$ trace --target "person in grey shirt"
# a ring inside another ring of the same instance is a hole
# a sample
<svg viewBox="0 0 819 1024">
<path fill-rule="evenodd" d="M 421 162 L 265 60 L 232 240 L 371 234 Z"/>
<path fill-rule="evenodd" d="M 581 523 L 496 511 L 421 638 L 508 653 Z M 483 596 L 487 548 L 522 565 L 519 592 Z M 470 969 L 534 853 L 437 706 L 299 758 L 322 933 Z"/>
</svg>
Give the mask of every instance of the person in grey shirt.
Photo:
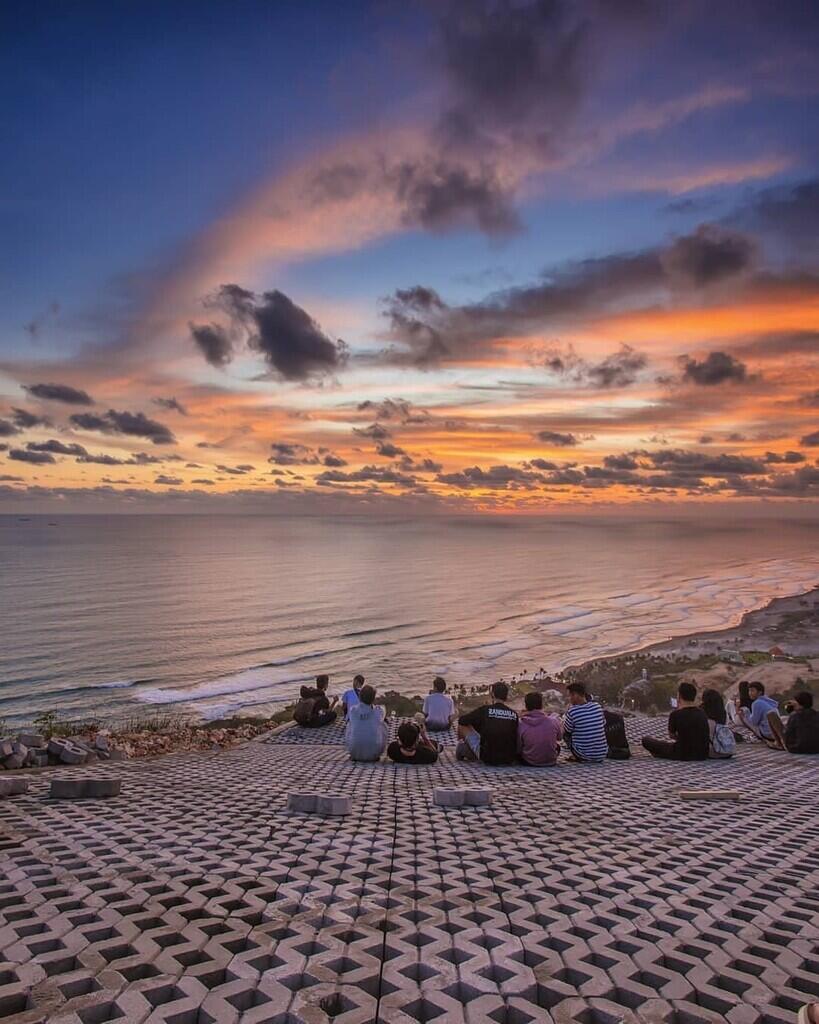
<svg viewBox="0 0 819 1024">
<path fill-rule="evenodd" d="M 345 739 L 346 747 L 352 761 L 373 762 L 379 760 L 385 749 L 388 737 L 384 708 L 374 705 L 376 691 L 371 685 L 364 685 L 359 692 L 359 702 L 348 709 Z"/>
</svg>

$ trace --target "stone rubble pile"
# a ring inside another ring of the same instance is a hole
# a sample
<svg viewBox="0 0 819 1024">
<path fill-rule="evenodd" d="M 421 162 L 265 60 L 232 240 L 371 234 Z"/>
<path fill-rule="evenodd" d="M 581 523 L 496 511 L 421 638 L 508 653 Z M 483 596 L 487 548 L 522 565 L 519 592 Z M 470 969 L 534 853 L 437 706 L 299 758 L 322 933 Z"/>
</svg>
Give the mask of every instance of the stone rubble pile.
<svg viewBox="0 0 819 1024">
<path fill-rule="evenodd" d="M 158 732 L 154 730 L 134 730 L 115 734 L 114 738 L 127 757 L 155 756 L 174 752 L 228 749 L 253 739 L 270 730 L 269 723 L 255 723 L 219 728 L 209 728 L 194 724 L 177 727 L 167 732 Z"/>
<path fill-rule="evenodd" d="M 0 769 L 9 770 L 46 767 L 50 765 L 84 765 L 101 761 L 126 759 L 126 753 L 113 746 L 107 734 L 100 732 L 91 737 L 75 736 L 64 738 L 53 737 L 49 739 L 42 734 L 31 732 L 21 732 L 14 738 L 0 739 Z"/>
</svg>

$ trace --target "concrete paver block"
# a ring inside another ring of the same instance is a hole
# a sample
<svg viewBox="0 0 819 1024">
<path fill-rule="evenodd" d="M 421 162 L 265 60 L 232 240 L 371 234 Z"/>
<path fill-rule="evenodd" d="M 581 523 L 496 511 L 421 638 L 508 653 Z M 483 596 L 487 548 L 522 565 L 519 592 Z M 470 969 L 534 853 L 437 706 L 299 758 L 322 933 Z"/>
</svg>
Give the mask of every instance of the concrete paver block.
<svg viewBox="0 0 819 1024">
<path fill-rule="evenodd" d="M 465 801 L 465 789 L 449 787 L 435 787 L 433 791 L 433 798 L 434 804 L 438 806 L 455 808 L 463 806 Z"/>
<path fill-rule="evenodd" d="M 352 802 L 350 796 L 330 794 L 328 795 L 320 795 L 317 800 L 316 809 L 319 814 L 326 816 L 342 816 L 347 815 L 351 812 Z"/>
<path fill-rule="evenodd" d="M 121 791 L 122 780 L 106 778 L 72 778 L 70 779 L 55 779 L 51 781 L 49 796 L 53 799 L 65 799 L 108 798 L 118 796 Z"/>
<path fill-rule="evenodd" d="M 464 804 L 470 806 L 489 806 L 492 802 L 493 791 L 489 788 L 473 788 L 472 787 L 464 789 Z"/>
<path fill-rule="evenodd" d="M 303 813 L 312 813 L 316 811 L 318 798 L 318 794 L 311 792 L 289 792 L 287 799 L 287 805 L 289 810 Z"/>
</svg>

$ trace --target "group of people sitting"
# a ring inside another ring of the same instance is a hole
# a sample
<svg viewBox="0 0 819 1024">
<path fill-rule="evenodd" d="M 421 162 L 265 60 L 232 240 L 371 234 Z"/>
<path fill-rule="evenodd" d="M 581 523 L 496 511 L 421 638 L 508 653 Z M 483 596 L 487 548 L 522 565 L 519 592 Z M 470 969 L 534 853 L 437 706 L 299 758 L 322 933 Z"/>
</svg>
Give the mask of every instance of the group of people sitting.
<svg viewBox="0 0 819 1024">
<path fill-rule="evenodd" d="M 442 678 L 437 676 L 419 714 L 399 724 L 394 742 L 390 742 L 384 707 L 375 704 L 376 692 L 359 674 L 341 698 L 340 709 L 346 723 L 345 744 L 352 761 L 377 762 L 384 753 L 395 763 L 428 765 L 436 762 L 443 747 L 430 736 L 457 726 L 456 758 L 497 766 L 519 764 L 534 767 L 556 765 L 563 744 L 572 761 L 594 763 L 630 757 L 623 716 L 603 708 L 579 682 L 567 686 L 569 706 L 564 714 L 543 711 L 543 695 L 535 690 L 525 694 L 522 714 L 508 705 L 509 686 L 497 681 L 490 689 L 490 701 L 460 716 Z M 641 744 L 654 758 L 687 761 L 732 757 L 737 741 L 752 736 L 792 753 L 819 753 L 819 713 L 813 707 L 813 696 L 807 692 L 798 694 L 784 724 L 775 701 L 765 696 L 763 684 L 741 685 L 738 708 L 713 689 L 705 690 L 698 704 L 695 684 L 682 682 L 668 721 L 668 740 L 645 736 Z M 321 727 L 337 720 L 337 697 L 327 697 L 328 676 L 317 676 L 316 688 L 303 687 L 293 718 L 307 728 Z"/>
</svg>

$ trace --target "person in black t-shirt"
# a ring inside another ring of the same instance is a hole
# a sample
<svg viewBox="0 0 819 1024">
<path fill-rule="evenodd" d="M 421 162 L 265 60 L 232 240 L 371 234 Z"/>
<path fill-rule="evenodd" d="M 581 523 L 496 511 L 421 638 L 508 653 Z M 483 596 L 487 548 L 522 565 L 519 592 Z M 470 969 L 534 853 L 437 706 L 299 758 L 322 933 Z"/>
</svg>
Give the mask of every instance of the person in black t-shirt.
<svg viewBox="0 0 819 1024">
<path fill-rule="evenodd" d="M 397 729 L 397 740 L 390 743 L 387 749 L 388 756 L 393 762 L 402 764 L 429 765 L 435 763 L 438 759 L 438 751 L 428 744 L 420 742 L 422 735 L 419 725 L 405 720 Z"/>
<path fill-rule="evenodd" d="M 456 749 L 456 757 L 460 760 L 480 760 L 487 765 L 515 765 L 517 758 L 518 714 L 505 703 L 510 689 L 505 682 L 496 682 L 491 689 L 492 702 L 459 717 L 458 722 L 459 743 Z"/>
<path fill-rule="evenodd" d="M 707 760 L 709 756 L 710 732 L 707 718 L 701 707 L 696 706 L 697 690 L 692 683 L 682 682 L 678 690 L 678 707 L 670 713 L 668 724 L 670 741 L 663 741 L 651 736 L 643 738 L 642 745 L 653 757 L 683 761 Z"/>
<path fill-rule="evenodd" d="M 329 683 L 329 676 L 320 674 L 316 679 L 316 687 L 310 695 L 314 701 L 311 718 L 305 725 L 310 728 L 320 728 L 333 723 L 337 719 L 337 714 L 334 708 L 338 698 L 334 695 L 331 700 L 326 693 Z"/>
<path fill-rule="evenodd" d="M 819 713 L 813 708 L 813 695 L 806 690 L 796 695 L 795 702 L 786 703 L 788 717 L 784 728 L 778 715 L 768 717 L 772 730 L 784 749 L 793 754 L 819 754 Z"/>
</svg>

